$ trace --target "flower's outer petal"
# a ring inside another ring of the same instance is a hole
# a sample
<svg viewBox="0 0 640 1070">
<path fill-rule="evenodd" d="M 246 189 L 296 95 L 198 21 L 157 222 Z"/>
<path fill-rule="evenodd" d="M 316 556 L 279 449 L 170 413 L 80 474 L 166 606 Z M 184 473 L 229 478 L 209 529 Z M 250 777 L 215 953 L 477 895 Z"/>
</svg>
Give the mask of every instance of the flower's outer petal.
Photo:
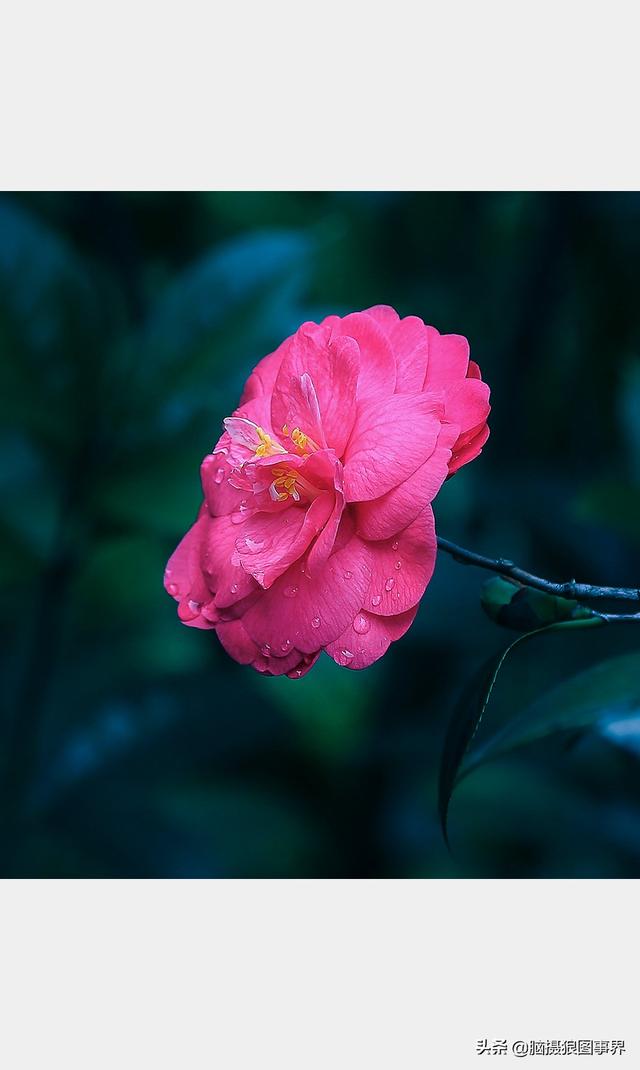
<svg viewBox="0 0 640 1070">
<path fill-rule="evenodd" d="M 333 335 L 329 327 L 321 328 L 314 324 L 304 324 L 289 341 L 288 349 L 280 367 L 274 388 L 271 408 L 273 425 L 279 435 L 285 424 L 291 430 L 297 427 L 310 436 L 321 446 L 329 445 L 340 456 L 352 430 L 356 409 L 356 389 L 360 364 L 359 346 L 350 338 Z"/>
<path fill-rule="evenodd" d="M 466 377 L 469 361 L 469 342 L 464 336 L 452 334 L 441 335 L 435 328 L 430 326 L 426 328 L 429 336 L 429 356 L 424 389 L 430 391 L 444 388 Z"/>
<path fill-rule="evenodd" d="M 248 635 L 241 620 L 234 620 L 217 623 L 216 630 L 219 639 L 227 653 L 241 665 L 253 664 L 259 653 L 258 647 Z"/>
<path fill-rule="evenodd" d="M 270 676 L 290 675 L 294 678 L 302 676 L 316 659 L 318 653 L 312 658 L 289 646 L 276 650 L 265 644 L 262 648 L 258 647 L 248 634 L 241 620 L 218 623 L 216 627 L 217 635 L 227 653 L 239 663 L 245 665 L 250 664 L 259 672 Z"/>
<path fill-rule="evenodd" d="M 358 402 L 378 400 L 393 393 L 396 381 L 396 360 L 384 327 L 369 312 L 356 312 L 341 318 L 334 316 L 327 317 L 322 325 L 330 325 L 336 333 L 347 335 L 357 341 L 360 351 L 360 372 L 357 385 Z"/>
<path fill-rule="evenodd" d="M 453 447 L 458 439 L 459 431 L 457 425 L 443 424 L 434 450 L 430 457 L 406 480 L 378 499 L 357 503 L 355 507 L 356 522 L 358 533 L 370 540 L 388 539 L 409 525 L 435 497 L 449 474 Z"/>
<path fill-rule="evenodd" d="M 253 593 L 256 588 L 255 582 L 235 558 L 235 542 L 238 536 L 238 527 L 228 515 L 209 519 L 203 531 L 200 560 L 200 567 L 209 588 L 215 594 L 214 603 L 219 610 L 230 606 Z"/>
<path fill-rule="evenodd" d="M 204 503 L 195 523 L 183 538 L 171 556 L 165 570 L 164 579 L 165 590 L 178 602 L 178 616 L 183 623 L 191 627 L 209 629 L 214 626 L 213 621 L 203 616 L 202 609 L 213 601 L 211 592 L 206 582 L 201 565 L 202 550 L 209 520 Z"/>
<path fill-rule="evenodd" d="M 368 598 L 362 603 L 366 611 L 377 615 L 390 616 L 402 613 L 415 606 L 423 595 L 433 573 L 435 565 L 437 549 L 434 518 L 431 506 L 427 505 L 420 515 L 406 528 L 394 537 L 387 540 L 368 543 L 372 559 L 372 575 Z"/>
<path fill-rule="evenodd" d="M 451 474 L 478 455 L 487 439 L 489 433 L 486 423 L 490 410 L 489 398 L 490 392 L 488 385 L 480 379 L 468 378 L 450 389 L 446 395 L 446 417 L 460 427 L 460 435 L 453 448 L 452 462 L 449 469 Z"/>
<path fill-rule="evenodd" d="M 210 513 L 212 517 L 228 515 L 240 510 L 241 504 L 246 497 L 246 491 L 241 491 L 228 482 L 234 470 L 228 459 L 227 449 L 223 447 L 213 453 L 208 455 L 203 459 L 200 470 L 203 493 Z"/>
<path fill-rule="evenodd" d="M 481 372 L 479 367 L 477 363 L 471 360 L 470 359 L 468 367 L 467 376 L 468 378 L 481 379 Z"/>
<path fill-rule="evenodd" d="M 262 359 L 250 375 L 245 385 L 241 400 L 241 406 L 258 397 L 266 397 L 269 403 L 279 368 L 286 350 L 286 340 L 273 352 Z"/>
<path fill-rule="evenodd" d="M 485 424 L 478 432 L 477 434 L 466 443 L 462 444 L 453 454 L 449 466 L 449 474 L 453 475 L 458 469 L 476 458 L 480 453 L 489 436 L 489 427 Z"/>
<path fill-rule="evenodd" d="M 286 674 L 290 679 L 299 679 L 306 675 L 317 661 L 321 651 L 319 650 L 309 654 L 305 654 L 297 667 Z"/>
<path fill-rule="evenodd" d="M 363 611 L 356 615 L 354 622 L 332 643 L 327 646 L 326 651 L 336 663 L 344 667 L 356 670 L 367 668 L 385 654 L 391 642 L 403 636 L 413 622 L 417 612 L 417 606 L 403 613 L 390 617 L 379 616 Z"/>
<path fill-rule="evenodd" d="M 426 326 L 423 320 L 416 316 L 411 316 L 401 319 L 396 311 L 389 306 L 380 305 L 366 310 L 384 329 L 393 351 L 397 367 L 397 374 L 395 388 L 395 393 L 417 393 L 423 390 L 429 354 L 430 328 Z"/>
<path fill-rule="evenodd" d="M 430 343 L 430 330 L 419 317 L 411 316 L 398 321 L 389 337 L 397 360 L 397 372 L 396 393 L 418 392 L 423 389 L 429 361 Z"/>
<path fill-rule="evenodd" d="M 294 565 L 248 610 L 243 619 L 246 629 L 259 647 L 268 644 L 273 648 L 289 643 L 305 653 L 312 653 L 335 639 L 345 628 L 365 601 L 370 583 L 370 551 L 368 545 L 353 533 L 353 523 L 345 516 L 337 544 L 341 547 L 335 550 L 322 569 L 310 575 L 304 563 Z"/>
<path fill-rule="evenodd" d="M 480 379 L 468 378 L 453 386 L 446 392 L 445 399 L 446 416 L 450 422 L 458 425 L 462 436 L 471 430 L 476 431 L 483 426 L 487 419 L 490 411 L 489 397 L 490 393 L 488 385 Z"/>
<path fill-rule="evenodd" d="M 268 589 L 295 562 L 304 554 L 311 542 L 324 527 L 331 516 L 335 497 L 326 491 L 318 495 L 307 509 L 302 506 L 290 507 L 279 513 L 257 513 L 251 516 L 241 525 L 242 529 L 235 540 L 235 548 L 243 569 L 252 576 L 263 588 Z"/>
<path fill-rule="evenodd" d="M 363 501 L 378 498 L 401 483 L 415 472 L 433 452 L 437 443 L 444 411 L 442 394 L 401 395 L 397 394 L 389 398 L 365 407 L 359 412 L 356 426 L 345 455 L 344 476 L 346 501 Z"/>
<path fill-rule="evenodd" d="M 274 431 L 271 421 L 271 394 L 266 395 L 260 395 L 244 402 L 232 413 L 233 417 L 247 420 L 263 428 L 264 430 L 273 435 Z"/>
</svg>

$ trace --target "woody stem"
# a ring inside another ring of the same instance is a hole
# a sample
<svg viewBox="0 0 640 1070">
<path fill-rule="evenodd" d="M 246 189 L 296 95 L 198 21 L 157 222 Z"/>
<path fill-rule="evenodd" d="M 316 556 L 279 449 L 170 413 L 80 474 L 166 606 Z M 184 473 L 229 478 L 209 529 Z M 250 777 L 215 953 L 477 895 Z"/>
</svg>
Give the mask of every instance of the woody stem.
<svg viewBox="0 0 640 1070">
<path fill-rule="evenodd" d="M 552 595 L 580 600 L 604 599 L 627 602 L 640 602 L 640 588 L 601 586 L 578 582 L 574 580 L 558 583 L 535 575 L 521 568 L 511 561 L 501 558 L 493 559 L 462 547 L 447 539 L 438 536 L 437 541 L 439 549 L 449 554 L 458 562 L 473 565 L 509 578 L 528 586 Z M 640 620 L 640 612 L 632 613 L 614 614 L 602 613 L 601 616 L 608 621 L 621 620 Z"/>
</svg>

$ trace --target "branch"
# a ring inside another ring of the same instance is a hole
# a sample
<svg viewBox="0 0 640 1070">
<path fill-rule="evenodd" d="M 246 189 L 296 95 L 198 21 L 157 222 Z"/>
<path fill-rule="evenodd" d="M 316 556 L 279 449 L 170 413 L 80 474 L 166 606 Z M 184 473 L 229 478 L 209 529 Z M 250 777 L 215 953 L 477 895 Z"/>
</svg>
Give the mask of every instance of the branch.
<svg viewBox="0 0 640 1070">
<path fill-rule="evenodd" d="M 449 540 L 438 536 L 437 541 L 439 548 L 450 555 L 460 563 L 473 565 L 502 575 L 528 586 L 552 595 L 579 600 L 607 599 L 617 601 L 640 602 L 640 588 L 605 587 L 572 581 L 558 583 L 536 576 L 520 568 L 510 561 L 501 558 L 492 559 L 459 546 Z M 607 621 L 640 620 L 640 612 L 619 614 L 599 613 L 601 617 Z"/>
</svg>

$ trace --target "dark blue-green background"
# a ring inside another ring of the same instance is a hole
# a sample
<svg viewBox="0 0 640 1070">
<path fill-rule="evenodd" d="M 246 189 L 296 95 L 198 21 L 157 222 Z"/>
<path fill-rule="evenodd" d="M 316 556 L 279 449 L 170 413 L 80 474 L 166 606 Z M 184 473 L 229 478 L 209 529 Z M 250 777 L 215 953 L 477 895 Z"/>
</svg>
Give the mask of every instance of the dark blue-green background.
<svg viewBox="0 0 640 1070">
<path fill-rule="evenodd" d="M 227 659 L 212 635 L 181 627 L 161 581 L 166 558 L 195 515 L 200 499 L 198 470 L 253 365 L 304 320 L 387 302 L 448 332 L 464 333 L 493 393 L 492 436 L 481 457 L 444 486 L 435 504 L 439 533 L 494 555 L 509 556 L 548 576 L 625 584 L 640 583 L 640 198 L 633 194 L 118 193 L 6 195 L 0 202 L 1 613 L 2 663 L 0 866 L 4 876 L 614 877 L 640 875 L 640 735 L 629 732 L 621 746 L 592 731 L 568 748 L 554 739 L 486 765 L 460 787 L 451 808 L 452 857 L 443 845 L 436 818 L 436 769 L 448 715 L 464 681 L 508 638 L 479 608 L 481 573 L 441 557 L 412 631 L 371 670 L 352 674 L 323 658 L 304 681 L 265 679 Z M 497 725 L 559 679 L 611 653 L 638 649 L 640 625 L 543 638 L 515 656 L 500 679 L 489 717 Z"/>
</svg>

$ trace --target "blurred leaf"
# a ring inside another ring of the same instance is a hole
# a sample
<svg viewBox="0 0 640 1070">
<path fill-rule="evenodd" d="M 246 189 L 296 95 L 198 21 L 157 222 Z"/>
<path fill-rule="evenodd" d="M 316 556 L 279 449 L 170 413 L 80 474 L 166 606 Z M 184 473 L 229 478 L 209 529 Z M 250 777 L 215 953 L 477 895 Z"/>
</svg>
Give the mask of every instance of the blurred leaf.
<svg viewBox="0 0 640 1070">
<path fill-rule="evenodd" d="M 565 621 L 534 630 L 519 636 L 502 651 L 488 659 L 464 689 L 450 719 L 445 739 L 440 766 L 438 791 L 440 820 L 444 836 L 447 841 L 447 821 L 450 799 L 459 777 L 463 760 L 473 739 L 477 732 L 487 707 L 499 673 L 510 653 L 519 645 L 539 635 L 553 631 L 604 625 L 604 621 L 599 616 L 586 619 Z"/>
<path fill-rule="evenodd" d="M 483 583 L 481 598 L 482 607 L 490 618 L 500 625 L 520 631 L 527 631 L 544 627 L 556 622 L 599 617 L 595 611 L 579 604 L 576 600 L 552 595 L 499 576 L 494 576 Z"/>
<path fill-rule="evenodd" d="M 0 417 L 10 425 L 25 427 L 55 438 L 63 438 L 74 431 L 74 422 L 69 419 L 70 391 L 75 375 L 74 368 L 88 362 L 103 338 L 103 316 L 86 267 L 66 244 L 38 220 L 27 213 L 7 197 L 0 199 L 0 374 Z"/>
<path fill-rule="evenodd" d="M 460 774 L 465 776 L 484 762 L 520 747 L 553 736 L 581 732 L 607 721 L 619 721 L 627 717 L 635 717 L 640 711 L 640 654 L 634 653 L 609 659 L 560 683 L 532 704 L 468 757 Z"/>
<path fill-rule="evenodd" d="M 592 482 L 573 502 L 573 512 L 578 519 L 596 523 L 614 530 L 640 543 L 640 487 L 617 477 L 608 477 Z"/>
<path fill-rule="evenodd" d="M 367 727 L 367 714 L 370 709 L 379 671 L 379 667 L 373 667 L 365 673 L 345 671 L 324 654 L 309 674 L 291 685 L 291 681 L 285 678 L 274 678 L 269 684 L 285 713 L 314 753 L 323 755 L 324 759 L 335 760 L 350 755 L 363 740 Z"/>
<path fill-rule="evenodd" d="M 97 516 L 126 526 L 131 529 L 150 532 L 176 540 L 195 519 L 197 510 L 202 498 L 199 475 L 200 462 L 207 450 L 213 447 L 213 440 L 203 441 L 199 452 L 183 444 L 165 443 L 153 449 L 137 449 L 126 464 L 106 476 L 104 483 L 96 483 L 92 491 L 91 508 Z"/>
<path fill-rule="evenodd" d="M 130 413 L 133 423 L 141 424 L 152 412 L 159 427 L 168 432 L 186 424 L 195 410 L 219 404 L 223 384 L 228 380 L 230 366 L 239 363 L 239 375 L 233 391 L 239 393 L 246 374 L 256 362 L 299 325 L 298 301 L 308 281 L 313 242 L 305 232 L 272 228 L 243 235 L 219 247 L 186 269 L 159 293 L 145 325 L 124 347 L 119 356 L 119 372 L 115 380 L 123 382 L 123 403 L 134 401 L 135 409 Z"/>
<path fill-rule="evenodd" d="M 318 832 L 310 823 L 303 810 L 290 799 L 280 797 L 275 791 L 232 783 L 218 783 L 207 785 L 186 786 L 164 792 L 157 806 L 171 827 L 182 834 L 184 855 L 190 854 L 185 875 L 246 878 L 289 876 L 293 872 L 303 875 L 313 872 L 313 860 L 319 846 Z"/>
<path fill-rule="evenodd" d="M 636 486 L 640 486 L 640 359 L 634 357 L 625 368 L 619 394 L 618 405 L 621 425 L 626 447 L 626 458 L 630 474 Z"/>
</svg>

